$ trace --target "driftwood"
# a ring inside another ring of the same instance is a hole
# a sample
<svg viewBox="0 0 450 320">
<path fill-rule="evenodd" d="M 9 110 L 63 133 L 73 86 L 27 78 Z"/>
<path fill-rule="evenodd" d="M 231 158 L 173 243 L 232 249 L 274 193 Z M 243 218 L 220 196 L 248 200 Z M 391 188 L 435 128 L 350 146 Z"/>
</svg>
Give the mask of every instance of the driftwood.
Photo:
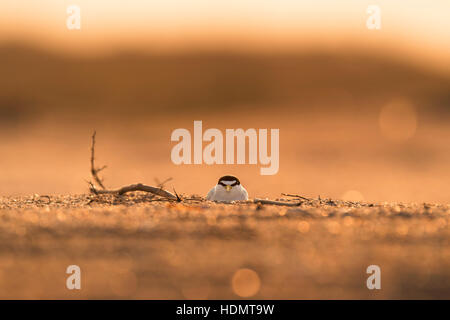
<svg viewBox="0 0 450 320">
<path fill-rule="evenodd" d="M 265 199 L 261 199 L 255 198 L 253 201 L 254 203 L 270 205 L 284 206 L 288 206 L 293 207 L 299 206 L 303 203 L 302 201 L 296 202 L 285 202 L 269 200 Z"/>
<path fill-rule="evenodd" d="M 106 166 L 99 168 L 95 168 L 95 143 L 96 134 L 95 130 L 92 136 L 91 155 L 90 161 L 91 165 L 91 174 L 93 179 L 96 183 L 101 189 L 97 189 L 94 183 L 89 182 L 91 192 L 97 195 L 104 194 L 109 194 L 122 195 L 128 192 L 139 191 L 147 192 L 157 196 L 173 200 L 181 201 L 181 199 L 174 189 L 175 195 L 163 189 L 164 184 L 171 180 L 172 178 L 167 179 L 161 183 L 157 180 L 158 187 L 149 186 L 141 183 L 125 186 L 118 189 L 109 190 L 105 187 L 103 183 L 103 179 L 98 176 L 99 172 L 106 168 Z"/>
<path fill-rule="evenodd" d="M 97 194 L 113 194 L 122 195 L 128 192 L 139 191 L 147 192 L 163 197 L 170 199 L 178 200 L 177 196 L 161 188 L 146 185 L 139 183 L 138 184 L 134 184 L 127 186 L 122 187 L 118 189 L 112 190 L 100 190 L 94 189 L 96 188 L 91 185 L 90 191 L 94 193 Z"/>
</svg>

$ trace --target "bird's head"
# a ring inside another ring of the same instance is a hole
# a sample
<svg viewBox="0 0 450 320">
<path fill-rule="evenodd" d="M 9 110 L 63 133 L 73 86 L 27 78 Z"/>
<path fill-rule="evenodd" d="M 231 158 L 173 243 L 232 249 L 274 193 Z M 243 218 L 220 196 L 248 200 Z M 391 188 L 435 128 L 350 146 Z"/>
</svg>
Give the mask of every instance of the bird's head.
<svg viewBox="0 0 450 320">
<path fill-rule="evenodd" d="M 224 176 L 219 179 L 218 184 L 225 188 L 226 192 L 230 192 L 234 186 L 240 185 L 240 183 L 239 179 L 233 176 L 229 175 L 225 176 Z"/>
</svg>

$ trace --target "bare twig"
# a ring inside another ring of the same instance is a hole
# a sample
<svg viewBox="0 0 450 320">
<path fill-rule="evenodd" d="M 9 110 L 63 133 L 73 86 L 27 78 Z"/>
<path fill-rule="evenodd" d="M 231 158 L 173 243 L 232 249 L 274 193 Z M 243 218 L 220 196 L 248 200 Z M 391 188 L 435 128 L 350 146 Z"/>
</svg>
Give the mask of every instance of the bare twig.
<svg viewBox="0 0 450 320">
<path fill-rule="evenodd" d="M 104 187 L 103 181 L 98 175 L 99 172 L 106 168 L 106 166 L 99 168 L 95 168 L 95 144 L 96 132 L 95 130 L 92 136 L 91 157 L 90 161 L 91 163 L 91 173 L 94 180 L 101 188 L 101 190 L 97 189 L 94 183 L 88 181 L 90 191 L 96 195 L 105 194 L 122 195 L 128 192 L 139 191 L 147 192 L 164 198 L 182 201 L 175 191 L 175 195 L 167 191 L 163 190 L 164 184 L 171 180 L 172 178 L 167 179 L 161 183 L 157 182 L 158 187 L 149 186 L 141 183 L 129 185 L 118 189 L 113 190 L 109 190 Z"/>
<path fill-rule="evenodd" d="M 183 200 L 181 198 L 176 191 L 174 187 L 173 190 L 177 199 L 177 202 L 181 202 Z"/>
<path fill-rule="evenodd" d="M 88 182 L 89 188 L 89 189 L 92 193 L 97 194 L 98 194 L 98 193 L 97 189 L 96 189 L 94 184 L 90 181 L 87 181 L 86 179 L 87 184 Z"/>
<path fill-rule="evenodd" d="M 103 181 L 98 175 L 99 172 L 103 170 L 107 167 L 106 165 L 100 168 L 96 168 L 95 165 L 95 144 L 96 132 L 95 130 L 92 136 L 91 155 L 91 160 L 90 158 L 91 166 L 91 174 L 96 183 L 104 190 L 106 189 L 103 183 Z"/>
<path fill-rule="evenodd" d="M 159 188 L 138 183 L 139 184 L 134 184 L 127 186 L 114 190 L 97 190 L 91 183 L 90 191 L 95 194 L 111 194 L 122 195 L 128 192 L 139 191 L 148 192 L 162 197 L 179 201 L 180 198 L 173 194 L 160 188 Z"/>
<path fill-rule="evenodd" d="M 302 201 L 293 203 L 291 202 L 287 202 L 275 201 L 264 199 L 257 199 L 256 197 L 253 201 L 254 203 L 271 205 L 286 206 L 290 206 L 292 207 L 299 206 L 303 203 Z"/>
<path fill-rule="evenodd" d="M 198 197 L 194 196 L 193 197 L 185 198 L 181 199 L 184 201 L 192 201 L 205 202 L 206 200 L 206 199 L 202 197 Z"/>
<path fill-rule="evenodd" d="M 304 197 L 299 195 L 291 194 L 282 193 L 283 196 L 293 197 L 309 201 L 313 200 L 312 199 Z"/>
</svg>

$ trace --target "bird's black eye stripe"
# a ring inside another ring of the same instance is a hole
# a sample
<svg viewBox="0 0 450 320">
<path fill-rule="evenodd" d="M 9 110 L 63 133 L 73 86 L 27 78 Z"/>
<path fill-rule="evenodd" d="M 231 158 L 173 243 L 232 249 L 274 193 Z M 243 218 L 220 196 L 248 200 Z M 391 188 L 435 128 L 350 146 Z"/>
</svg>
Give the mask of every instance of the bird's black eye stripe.
<svg viewBox="0 0 450 320">
<path fill-rule="evenodd" d="M 221 184 L 222 186 L 221 182 L 230 182 L 237 183 L 238 186 L 240 183 L 239 179 L 234 176 L 229 175 L 221 177 L 218 181 L 218 184 Z M 235 185 L 234 183 L 233 185 Z"/>
<path fill-rule="evenodd" d="M 232 186 L 232 187 L 238 185 L 239 183 L 240 182 L 236 181 L 233 183 L 229 185 Z M 218 183 L 222 186 L 226 187 L 228 185 L 226 184 L 221 181 Z"/>
</svg>

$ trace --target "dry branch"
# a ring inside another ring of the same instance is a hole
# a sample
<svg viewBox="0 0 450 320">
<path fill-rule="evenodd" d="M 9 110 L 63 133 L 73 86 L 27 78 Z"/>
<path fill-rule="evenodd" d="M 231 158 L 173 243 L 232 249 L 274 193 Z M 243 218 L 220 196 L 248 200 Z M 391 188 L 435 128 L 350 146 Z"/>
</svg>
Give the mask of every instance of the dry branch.
<svg viewBox="0 0 450 320">
<path fill-rule="evenodd" d="M 309 201 L 313 200 L 312 199 L 308 198 L 298 195 L 294 194 L 289 194 L 283 193 L 280 195 L 291 197 L 293 197 Z"/>
<path fill-rule="evenodd" d="M 255 203 L 271 205 L 284 206 L 288 206 L 293 207 L 301 205 L 303 203 L 302 201 L 293 203 L 291 202 L 286 202 L 276 201 L 264 199 L 258 199 L 256 198 L 252 201 Z"/>
<path fill-rule="evenodd" d="M 122 195 L 128 192 L 139 191 L 147 192 L 163 197 L 170 199 L 176 200 L 180 199 L 177 196 L 171 193 L 160 188 L 150 186 L 139 183 L 138 184 L 134 184 L 117 189 L 113 190 L 97 190 L 92 184 L 90 188 L 90 189 L 92 193 L 99 194 L 111 194 Z"/>
<path fill-rule="evenodd" d="M 90 158 L 91 166 L 91 174 L 94 180 L 101 188 L 105 190 L 106 189 L 104 185 L 103 186 L 103 181 L 98 175 L 98 173 L 106 168 L 108 166 L 104 166 L 100 168 L 96 168 L 95 165 L 95 144 L 96 132 L 95 130 L 92 136 L 91 153 L 91 160 Z"/>
<path fill-rule="evenodd" d="M 164 184 L 173 179 L 171 178 L 167 179 L 162 182 L 158 182 L 158 187 L 149 186 L 141 183 L 125 186 L 118 189 L 113 190 L 109 190 L 104 187 L 103 180 L 97 175 L 100 171 L 106 168 L 106 166 L 99 168 L 95 168 L 95 143 L 96 134 L 95 130 L 92 136 L 91 155 L 91 174 L 94 180 L 101 188 L 101 190 L 97 189 L 93 182 L 88 182 L 90 187 L 89 188 L 91 192 L 97 195 L 104 194 L 122 195 L 128 192 L 139 191 L 147 192 L 158 196 L 179 201 L 181 201 L 181 199 L 175 191 L 175 195 L 167 191 L 163 190 Z"/>
</svg>

